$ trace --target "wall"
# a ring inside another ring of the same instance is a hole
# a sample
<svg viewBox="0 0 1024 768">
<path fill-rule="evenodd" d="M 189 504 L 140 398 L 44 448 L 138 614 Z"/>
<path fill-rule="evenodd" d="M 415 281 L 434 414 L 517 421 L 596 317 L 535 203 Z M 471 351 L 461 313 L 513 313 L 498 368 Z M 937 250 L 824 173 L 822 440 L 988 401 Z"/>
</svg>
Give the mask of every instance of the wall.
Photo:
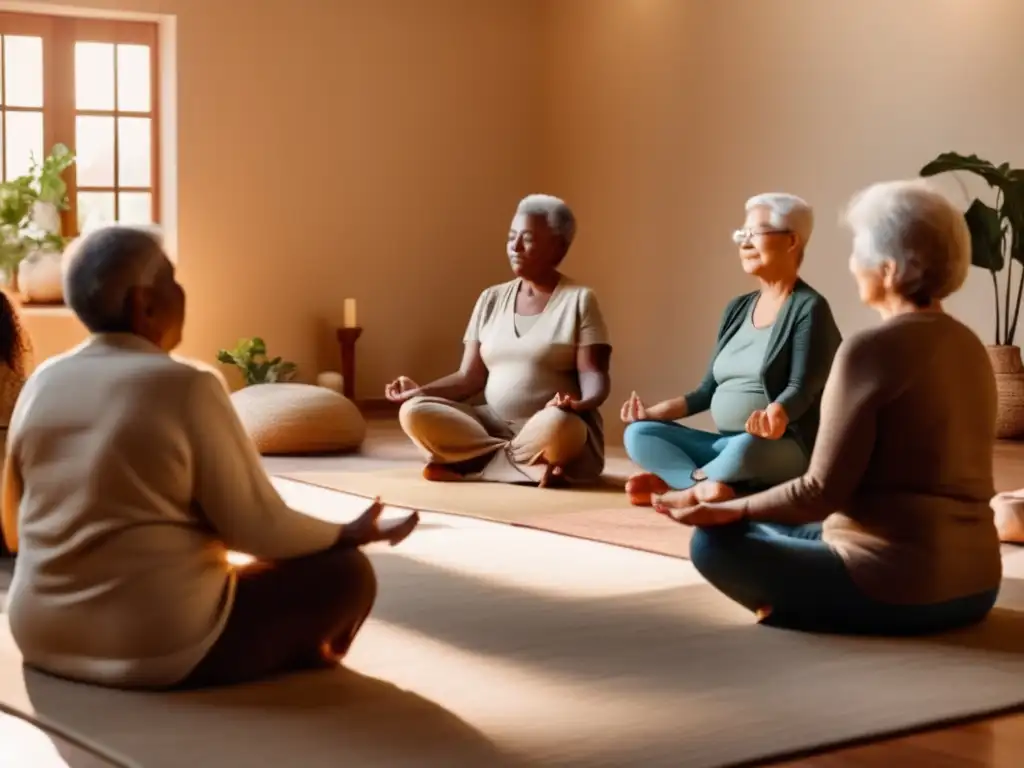
<svg viewBox="0 0 1024 768">
<path fill-rule="evenodd" d="M 617 340 L 610 418 L 631 389 L 651 400 L 679 394 L 694 384 L 705 369 L 722 307 L 731 296 L 752 288 L 740 271 L 730 233 L 742 223 L 744 199 L 759 191 L 784 190 L 803 195 L 816 206 L 818 222 L 804 271 L 805 278 L 828 296 L 841 327 L 851 333 L 874 320 L 858 303 L 845 270 L 850 241 L 838 224 L 838 213 L 853 191 L 876 180 L 909 177 L 940 151 L 974 152 L 992 160 L 1023 164 L 1024 103 L 1013 97 L 1024 76 L 1017 31 L 1024 28 L 1024 5 L 1017 0 L 857 0 L 776 0 L 772 2 L 677 0 L 588 0 L 585 4 L 554 0 L 548 6 L 549 81 L 559 84 L 549 95 L 548 180 L 574 204 L 582 223 L 570 268 L 597 288 Z M 991 284 L 987 274 L 975 271 L 963 292 L 949 306 L 988 342 L 992 340 Z M 966 193 L 951 179 L 942 184 L 967 205 Z"/>
<path fill-rule="evenodd" d="M 210 360 L 217 348 L 249 335 L 265 335 L 273 352 L 297 360 L 307 374 L 338 364 L 329 325 L 340 320 L 342 298 L 358 297 L 361 325 L 359 393 L 377 397 L 384 382 L 401 371 L 423 379 L 448 371 L 458 361 L 461 332 L 478 290 L 507 276 L 501 248 L 512 204 L 524 193 L 542 189 L 566 196 L 580 215 L 580 235 L 566 269 L 597 287 L 615 337 L 613 413 L 632 388 L 651 400 L 682 392 L 703 373 L 721 309 L 728 298 L 750 287 L 740 272 L 729 233 L 742 221 L 742 202 L 754 192 L 783 189 L 805 195 L 818 209 L 818 226 L 803 274 L 829 297 L 845 332 L 873 321 L 854 299 L 845 269 L 849 240 L 837 225 L 838 210 L 854 190 L 875 180 L 910 176 L 937 152 L 953 149 L 1021 164 L 1024 103 L 1011 97 L 1024 77 L 1016 31 L 1024 27 L 1024 5 L 1015 0 L 775 0 L 771 3 L 746 0 L 487 0 L 252 0 L 244 6 L 226 0 L 87 0 L 90 7 L 177 14 L 180 266 L 191 304 L 184 353 Z M 976 273 L 951 307 L 989 340 L 991 332 L 990 283 Z M 68 318 L 33 316 L 30 322 L 44 356 L 78 342 L 83 332 Z"/>
<path fill-rule="evenodd" d="M 480 287 L 505 278 L 504 239 L 513 206 L 535 181 L 541 130 L 539 2 L 516 0 L 373 0 L 119 0 L 87 0 L 78 4 L 102 10 L 174 14 L 177 18 L 179 266 L 190 304 L 183 353 L 212 361 L 217 349 L 245 336 L 264 335 L 271 352 L 297 361 L 307 377 L 339 363 L 330 325 L 341 323 L 343 298 L 356 297 L 364 333 L 360 343 L 359 394 L 379 398 L 384 383 L 402 372 L 426 378 L 446 373 L 461 358 L 460 337 Z M 41 358 L 65 349 L 85 337 L 75 320 L 50 311 L 27 317 Z"/>
</svg>

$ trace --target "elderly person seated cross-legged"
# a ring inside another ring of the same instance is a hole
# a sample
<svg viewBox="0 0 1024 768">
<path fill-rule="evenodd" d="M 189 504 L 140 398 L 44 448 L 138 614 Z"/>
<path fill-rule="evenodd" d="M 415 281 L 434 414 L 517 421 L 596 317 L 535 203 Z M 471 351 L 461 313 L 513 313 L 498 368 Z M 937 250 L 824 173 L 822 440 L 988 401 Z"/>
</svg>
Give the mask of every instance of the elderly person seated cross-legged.
<svg viewBox="0 0 1024 768">
<path fill-rule="evenodd" d="M 969 269 L 971 242 L 962 214 L 943 197 L 915 181 L 876 185 L 855 198 L 846 216 L 853 232 L 852 272 L 862 301 L 879 313 L 882 323 L 847 340 L 840 349 L 824 393 L 820 431 L 808 471 L 795 480 L 748 497 L 682 509 L 660 509 L 685 524 L 697 526 L 691 546 L 692 563 L 711 584 L 770 624 L 802 629 L 880 634 L 909 634 L 943 630 L 980 621 L 994 606 L 1001 579 L 1000 545 L 989 502 L 994 493 L 993 466 L 997 397 L 994 375 L 983 344 L 971 330 L 944 312 L 941 302 L 964 284 Z M 823 533 L 791 535 L 783 527 L 824 521 Z"/>
<path fill-rule="evenodd" d="M 45 363 L 29 377 L 12 417 L 3 485 L 3 534 L 10 547 L 19 550 L 7 605 L 11 632 L 27 664 L 58 676 L 115 687 L 158 688 L 238 683 L 288 671 L 335 663 L 348 647 L 375 602 L 376 582 L 370 562 L 358 547 L 376 541 L 399 542 L 417 525 L 415 515 L 396 522 L 381 522 L 378 503 L 351 525 L 327 523 L 288 508 L 271 485 L 221 383 L 211 374 L 172 359 L 169 353 L 181 339 L 186 300 L 173 266 L 152 236 L 138 230 L 113 226 L 88 235 L 79 243 L 65 275 L 65 300 L 93 335 L 80 346 Z M 226 558 L 230 549 L 257 557 L 254 564 L 235 569 Z"/>
<path fill-rule="evenodd" d="M 807 203 L 794 195 L 774 193 L 755 196 L 747 201 L 745 226 L 734 234 L 743 271 L 758 280 L 758 289 L 731 300 L 723 315 L 710 365 L 700 385 L 687 395 L 648 406 L 634 393 L 621 409 L 621 419 L 628 424 L 624 438 L 627 454 L 645 471 L 629 479 L 626 489 L 633 505 L 650 505 L 654 496 L 665 506 L 686 507 L 697 501 L 719 500 L 776 484 L 800 475 L 806 468 L 818 427 L 820 397 L 841 337 L 826 299 L 797 277 L 813 227 L 813 211 Z M 679 424 L 675 421 L 710 410 L 718 432 L 706 432 Z"/>
<path fill-rule="evenodd" d="M 558 271 L 577 230 L 573 213 L 562 200 L 546 195 L 530 195 L 521 201 L 512 220 L 507 242 L 507 254 L 515 279 L 485 290 L 478 299 L 464 337 L 464 352 L 460 371 L 421 387 L 403 376 L 388 386 L 385 393 L 391 401 L 402 403 L 399 416 L 402 428 L 426 458 L 425 478 L 438 481 L 473 480 L 548 485 L 552 483 L 587 483 L 597 480 L 604 468 L 603 423 L 598 409 L 608 396 L 610 348 L 606 327 L 594 292 Z M 482 392 L 484 403 L 478 406 L 466 402 Z"/>
</svg>

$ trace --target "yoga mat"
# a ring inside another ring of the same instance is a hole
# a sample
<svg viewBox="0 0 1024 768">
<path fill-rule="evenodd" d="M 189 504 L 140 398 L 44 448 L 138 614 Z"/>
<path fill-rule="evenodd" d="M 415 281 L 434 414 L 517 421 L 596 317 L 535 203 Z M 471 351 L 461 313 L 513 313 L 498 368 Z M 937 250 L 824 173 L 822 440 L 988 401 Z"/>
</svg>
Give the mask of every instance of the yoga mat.
<svg viewBox="0 0 1024 768">
<path fill-rule="evenodd" d="M 815 636 L 757 626 L 749 614 L 702 584 L 689 562 L 529 530 L 450 518 L 413 535 L 399 548 L 372 551 L 380 582 L 379 602 L 343 669 L 215 691 L 174 694 L 130 693 L 93 688 L 23 671 L 5 626 L 0 625 L 0 699 L 99 743 L 145 768 L 175 768 L 192 765 L 405 767 L 624 766 L 705 768 L 747 764 L 1005 710 L 1024 704 L 1024 583 L 1008 580 L 997 612 L 981 627 L 933 638 L 893 639 Z"/>
<path fill-rule="evenodd" d="M 598 488 L 545 489 L 533 487 L 480 482 L 435 483 L 423 480 L 420 467 L 402 467 L 383 470 L 356 472 L 300 472 L 282 473 L 274 476 L 364 498 L 379 496 L 385 503 L 397 507 L 457 515 L 541 530 L 688 559 L 690 531 L 647 508 L 631 507 L 623 491 L 624 477 L 606 476 Z"/>
</svg>

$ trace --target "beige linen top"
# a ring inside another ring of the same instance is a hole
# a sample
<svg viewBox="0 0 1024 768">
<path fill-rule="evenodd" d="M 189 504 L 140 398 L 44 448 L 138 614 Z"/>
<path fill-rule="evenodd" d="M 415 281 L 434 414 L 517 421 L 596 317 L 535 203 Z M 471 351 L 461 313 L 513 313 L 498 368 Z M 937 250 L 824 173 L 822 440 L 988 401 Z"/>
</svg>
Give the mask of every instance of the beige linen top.
<svg viewBox="0 0 1024 768">
<path fill-rule="evenodd" d="M 464 335 L 464 342 L 480 342 L 481 356 L 489 373 L 484 394 L 486 404 L 494 414 L 516 430 L 528 419 L 543 408 L 557 392 L 566 392 L 577 398 L 581 395 L 577 365 L 577 351 L 579 347 L 610 344 L 609 335 L 595 292 L 563 275 L 543 311 L 520 334 L 516 329 L 514 305 L 523 280 L 517 279 L 483 290 L 477 302 Z M 587 467 L 578 466 L 573 473 L 600 474 L 604 460 L 603 422 L 598 410 L 581 414 L 589 428 Z"/>
<path fill-rule="evenodd" d="M 5 535 L 20 541 L 8 607 L 11 631 L 27 662 L 63 676 L 115 686 L 160 687 L 181 681 L 207 652 L 224 627 L 234 599 L 234 574 L 225 556 L 228 548 L 268 559 L 302 556 L 328 548 L 337 540 L 340 528 L 289 509 L 275 490 L 222 385 L 214 375 L 177 361 L 138 336 L 114 334 L 98 336 L 43 364 L 27 381 L 12 417 L 3 486 Z"/>
</svg>

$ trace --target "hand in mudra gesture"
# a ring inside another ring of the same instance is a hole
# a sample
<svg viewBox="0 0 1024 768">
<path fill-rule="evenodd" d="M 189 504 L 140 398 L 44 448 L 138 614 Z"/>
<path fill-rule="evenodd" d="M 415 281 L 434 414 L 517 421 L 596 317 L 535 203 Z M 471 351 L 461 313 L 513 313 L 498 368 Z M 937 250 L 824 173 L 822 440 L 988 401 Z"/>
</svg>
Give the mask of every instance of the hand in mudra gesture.
<svg viewBox="0 0 1024 768">
<path fill-rule="evenodd" d="M 626 424 L 649 419 L 646 407 L 640 399 L 636 392 L 634 391 L 620 409 L 620 420 Z"/>
<path fill-rule="evenodd" d="M 651 503 L 655 511 L 665 515 L 683 525 L 694 527 L 711 527 L 731 524 L 740 520 L 743 516 L 742 511 L 730 506 L 711 503 L 698 503 L 692 506 L 681 508 L 672 508 L 661 503 L 658 499 L 654 498 Z"/>
<path fill-rule="evenodd" d="M 397 519 L 381 520 L 383 506 L 380 499 L 376 498 L 362 514 L 351 522 L 343 526 L 339 544 L 348 546 L 359 547 L 382 542 L 395 546 L 405 540 L 415 529 L 419 522 L 419 513 L 415 511 Z"/>
<path fill-rule="evenodd" d="M 783 407 L 776 403 L 772 403 L 766 409 L 754 411 L 748 419 L 745 426 L 747 433 L 764 439 L 775 440 L 779 439 L 785 434 L 789 421 L 788 417 Z"/>
<path fill-rule="evenodd" d="M 546 407 L 555 407 L 567 412 L 573 412 L 577 410 L 580 402 L 567 393 L 559 392 L 546 404 Z"/>
<path fill-rule="evenodd" d="M 385 387 L 385 398 L 391 402 L 401 403 L 417 395 L 419 390 L 419 385 L 409 377 L 401 376 Z"/>
</svg>

